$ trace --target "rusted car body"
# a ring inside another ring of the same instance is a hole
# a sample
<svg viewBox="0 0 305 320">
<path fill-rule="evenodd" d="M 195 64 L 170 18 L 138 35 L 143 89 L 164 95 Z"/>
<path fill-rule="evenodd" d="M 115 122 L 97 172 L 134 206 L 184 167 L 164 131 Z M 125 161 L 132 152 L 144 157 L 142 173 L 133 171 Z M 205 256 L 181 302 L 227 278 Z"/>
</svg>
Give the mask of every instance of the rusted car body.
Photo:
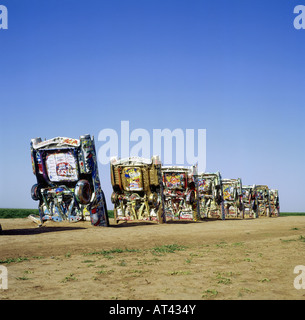
<svg viewBox="0 0 305 320">
<path fill-rule="evenodd" d="M 150 159 L 146 159 L 138 157 L 133 157 L 122 159 L 112 158 L 110 164 L 111 180 L 113 191 L 111 198 L 111 200 L 114 205 L 114 220 L 116 224 L 122 221 L 154 221 L 160 223 L 165 222 L 163 203 L 163 191 L 161 168 L 161 163 L 158 156 L 154 156 Z"/>
<path fill-rule="evenodd" d="M 241 178 L 236 178 L 238 179 L 222 179 L 221 184 L 222 182 L 222 187 L 224 206 L 225 215 L 225 219 L 232 218 L 238 218 L 243 219 L 244 217 L 244 209 L 242 195 L 242 185 Z"/>
<path fill-rule="evenodd" d="M 199 219 L 198 201 L 196 191 L 196 167 L 194 166 L 188 168 L 180 166 L 163 166 L 162 169 L 163 182 L 164 196 L 164 205 L 166 221 L 175 220 L 181 220 L 198 221 Z"/>
<path fill-rule="evenodd" d="M 270 215 L 275 217 L 280 215 L 280 208 L 279 197 L 279 193 L 277 189 L 269 189 L 269 193 L 270 209 Z"/>
<path fill-rule="evenodd" d="M 208 218 L 223 219 L 225 218 L 224 214 L 224 209 L 223 196 L 222 191 L 221 176 L 219 172 L 215 173 L 201 173 L 197 175 L 197 184 L 196 182 L 197 187 L 199 206 L 200 214 L 200 218 L 203 219 Z"/>
<path fill-rule="evenodd" d="M 271 213 L 270 202 L 269 191 L 269 187 L 266 185 L 256 185 L 256 196 L 258 207 L 258 215 L 260 216 L 264 216 L 269 217 Z"/>
<path fill-rule="evenodd" d="M 39 201 L 39 217 L 30 214 L 29 218 L 41 226 L 46 220 L 76 222 L 82 220 L 90 220 L 93 225 L 98 226 L 109 226 L 107 207 L 104 193 L 101 187 L 98 170 L 94 140 L 90 135 L 85 135 L 77 139 L 62 137 L 58 137 L 43 141 L 39 138 L 31 139 L 31 155 L 33 172 L 38 182 L 32 186 L 31 195 L 33 200 Z"/>
<path fill-rule="evenodd" d="M 242 197 L 244 209 L 244 217 L 253 218 L 258 218 L 258 206 L 256 196 L 256 186 L 254 185 L 243 185 L 242 188 Z"/>
</svg>

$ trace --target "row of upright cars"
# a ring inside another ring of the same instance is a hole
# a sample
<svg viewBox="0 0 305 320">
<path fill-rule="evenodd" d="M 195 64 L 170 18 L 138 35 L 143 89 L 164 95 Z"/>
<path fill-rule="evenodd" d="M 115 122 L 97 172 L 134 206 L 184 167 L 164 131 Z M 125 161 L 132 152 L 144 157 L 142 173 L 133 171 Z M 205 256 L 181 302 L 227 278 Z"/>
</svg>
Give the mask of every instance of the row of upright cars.
<svg viewBox="0 0 305 320">
<path fill-rule="evenodd" d="M 278 190 L 270 189 L 266 186 L 262 185 L 243 186 L 241 179 L 223 179 L 220 173 L 203 173 L 197 172 L 197 167 L 163 166 L 158 156 L 154 156 L 150 159 L 135 157 L 122 159 L 112 158 L 110 162 L 110 169 L 112 189 L 111 201 L 113 205 L 114 223 L 117 224 L 122 221 L 154 221 L 161 223 L 173 220 L 181 220 L 198 221 L 204 219 L 257 218 L 261 216 L 279 216 L 279 199 Z M 72 222 L 82 220 L 90 220 L 93 225 L 100 226 L 109 226 L 108 212 L 105 196 L 100 184 L 94 140 L 89 134 L 76 139 L 58 137 L 43 141 L 39 138 L 31 139 L 31 152 L 33 172 L 37 179 L 37 183 L 32 187 L 31 194 L 33 199 L 39 202 L 39 216 L 31 215 L 29 218 L 41 225 L 47 220 L 60 221 L 66 220 Z"/>
</svg>

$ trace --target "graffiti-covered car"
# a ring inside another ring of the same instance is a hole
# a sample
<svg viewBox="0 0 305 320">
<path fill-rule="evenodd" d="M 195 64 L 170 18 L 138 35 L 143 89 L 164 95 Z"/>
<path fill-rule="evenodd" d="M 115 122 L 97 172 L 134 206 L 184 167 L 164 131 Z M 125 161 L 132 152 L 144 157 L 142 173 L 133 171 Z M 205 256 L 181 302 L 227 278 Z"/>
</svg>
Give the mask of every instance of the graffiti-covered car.
<svg viewBox="0 0 305 320">
<path fill-rule="evenodd" d="M 244 216 L 246 217 L 253 218 L 257 218 L 258 216 L 258 207 L 256 197 L 256 186 L 254 185 L 243 185 L 242 188 L 242 193 L 243 199 L 242 197 L 244 209 Z"/>
<path fill-rule="evenodd" d="M 238 179 L 222 179 L 222 184 L 223 198 L 224 204 L 225 218 L 239 218 L 243 219 L 244 217 L 244 210 L 242 198 L 242 185 L 241 178 L 236 178 Z"/>
<path fill-rule="evenodd" d="M 111 200 L 114 205 L 114 220 L 116 224 L 120 221 L 155 221 L 159 223 L 165 222 L 163 206 L 162 184 L 161 167 L 161 163 L 158 156 L 154 156 L 150 159 L 147 159 L 139 157 L 133 157 L 122 159 L 112 158 L 110 164 L 111 180 L 113 191 L 111 196 Z"/>
<path fill-rule="evenodd" d="M 90 135 L 85 135 L 77 139 L 62 137 L 57 137 L 43 141 L 39 138 L 31 139 L 31 155 L 33 172 L 38 182 L 32 186 L 31 193 L 32 199 L 38 201 L 39 214 L 38 218 L 32 215 L 29 218 L 41 225 L 47 220 L 76 222 L 82 220 L 90 220 L 93 225 L 98 226 L 108 226 L 108 215 L 105 197 L 101 187 L 98 170 L 94 140 Z"/>
<path fill-rule="evenodd" d="M 279 197 L 279 193 L 277 189 L 270 189 L 269 191 L 270 209 L 270 215 L 273 216 L 279 216 L 280 214 L 280 208 Z"/>
<path fill-rule="evenodd" d="M 221 177 L 220 173 L 218 172 L 216 173 L 202 173 L 198 174 L 197 179 L 197 188 L 200 214 L 200 218 L 204 219 L 205 218 L 209 218 L 224 219 L 224 210 L 222 190 Z"/>
<path fill-rule="evenodd" d="M 166 221 L 173 220 L 188 220 L 195 221 L 199 220 L 198 204 L 196 192 L 196 169 L 194 166 L 189 168 L 178 166 L 163 166 L 162 170 L 164 193 L 164 205 Z"/>
<path fill-rule="evenodd" d="M 259 216 L 264 216 L 269 217 L 270 215 L 271 210 L 270 207 L 269 188 L 267 185 L 256 185 L 256 196 L 258 207 L 258 212 Z"/>
</svg>

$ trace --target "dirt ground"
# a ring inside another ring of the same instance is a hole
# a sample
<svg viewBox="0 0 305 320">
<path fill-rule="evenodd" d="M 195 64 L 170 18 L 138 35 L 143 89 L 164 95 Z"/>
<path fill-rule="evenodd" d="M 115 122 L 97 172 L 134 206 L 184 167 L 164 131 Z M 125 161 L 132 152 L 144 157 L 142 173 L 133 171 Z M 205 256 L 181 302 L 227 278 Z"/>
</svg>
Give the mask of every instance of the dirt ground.
<svg viewBox="0 0 305 320">
<path fill-rule="evenodd" d="M 49 222 L 39 229 L 30 219 L 0 219 L 3 231 L 0 237 L 0 265 L 6 266 L 8 271 L 8 290 L 0 289 L 0 300 L 29 299 L 33 300 L 52 299 L 76 299 L 159 300 L 203 300 L 212 299 L 225 300 L 229 299 L 240 300 L 273 300 L 277 299 L 292 300 L 305 299 L 305 289 L 294 289 L 294 268 L 298 265 L 305 265 L 305 217 L 279 217 L 239 220 L 188 222 L 175 222 L 159 225 L 152 223 L 121 223 L 115 226 L 110 218 L 111 227 L 107 228 L 91 226 L 90 222 L 66 223 Z"/>
</svg>

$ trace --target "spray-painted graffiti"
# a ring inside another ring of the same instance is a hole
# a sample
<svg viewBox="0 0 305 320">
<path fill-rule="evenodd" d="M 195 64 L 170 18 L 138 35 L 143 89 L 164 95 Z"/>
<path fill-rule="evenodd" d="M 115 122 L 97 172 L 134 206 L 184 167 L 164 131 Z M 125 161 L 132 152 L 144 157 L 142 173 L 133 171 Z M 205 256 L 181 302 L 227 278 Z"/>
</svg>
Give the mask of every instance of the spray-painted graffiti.
<svg viewBox="0 0 305 320">
<path fill-rule="evenodd" d="M 279 194 L 279 193 L 277 189 L 269 189 L 269 193 L 270 209 L 271 216 L 279 216 L 280 214 Z"/>
<path fill-rule="evenodd" d="M 60 221 L 66 220 L 72 222 L 83 220 L 90 220 L 93 225 L 100 226 L 109 226 L 107 207 L 105 197 L 100 184 L 94 143 L 94 139 L 88 134 L 77 139 L 58 137 L 49 140 L 43 141 L 39 138 L 31 140 L 31 155 L 33 172 L 36 176 L 37 182 L 32 188 L 31 193 L 33 200 L 39 201 L 39 210 L 40 216 L 36 217 L 32 215 L 29 218 L 41 225 L 47 220 Z"/>
<path fill-rule="evenodd" d="M 271 212 L 269 194 L 269 187 L 265 185 L 256 185 L 256 195 L 258 206 L 258 212 L 259 216 L 264 216 L 268 217 L 271 216 Z"/>
<path fill-rule="evenodd" d="M 127 189 L 131 191 L 141 191 L 142 189 L 142 177 L 140 168 L 136 168 L 131 167 L 133 168 L 125 168 L 123 169 L 123 173 L 126 179 L 127 183 Z"/>
<path fill-rule="evenodd" d="M 165 214 L 166 220 L 187 220 L 196 221 L 199 219 L 198 204 L 196 193 L 196 180 L 195 176 L 196 172 L 196 168 L 195 166 L 188 168 L 176 166 L 167 166 L 162 168 L 163 179 L 164 193 L 164 200 Z"/>
<path fill-rule="evenodd" d="M 111 200 L 114 205 L 114 221 L 116 224 L 120 221 L 135 221 L 139 220 L 154 221 L 161 223 L 165 222 L 164 214 L 163 189 L 161 178 L 161 163 L 158 157 L 152 157 L 152 160 L 136 157 L 131 157 L 120 160 L 116 158 L 111 159 L 111 181 L 113 189 Z"/>
<path fill-rule="evenodd" d="M 47 153 L 46 158 L 46 167 L 47 171 L 50 181 L 54 182 L 65 181 L 74 181 L 78 180 L 78 174 L 77 169 L 76 160 L 72 152 L 70 151 L 63 153 Z"/>
<path fill-rule="evenodd" d="M 238 179 L 222 179 L 222 183 L 223 195 L 224 205 L 225 219 L 230 218 L 239 218 L 243 219 L 244 217 L 244 210 L 242 194 L 242 183 L 240 178 L 236 178 Z"/>
<path fill-rule="evenodd" d="M 165 171 L 164 176 L 165 184 L 167 188 L 172 189 L 183 189 L 185 188 L 186 178 L 186 174 L 184 173 L 172 173 L 170 172 L 166 173 Z"/>
<path fill-rule="evenodd" d="M 253 218 L 257 218 L 258 216 L 258 208 L 256 196 L 256 187 L 255 185 L 249 186 L 251 185 L 245 185 L 243 186 L 242 187 L 242 197 L 244 209 L 244 213 L 245 217 Z"/>
<path fill-rule="evenodd" d="M 215 173 L 203 173 L 199 174 L 197 179 L 199 204 L 200 216 L 202 218 L 215 218 L 220 219 L 218 218 L 224 219 L 224 211 L 222 189 L 221 180 L 221 176 L 219 172 Z"/>
</svg>

